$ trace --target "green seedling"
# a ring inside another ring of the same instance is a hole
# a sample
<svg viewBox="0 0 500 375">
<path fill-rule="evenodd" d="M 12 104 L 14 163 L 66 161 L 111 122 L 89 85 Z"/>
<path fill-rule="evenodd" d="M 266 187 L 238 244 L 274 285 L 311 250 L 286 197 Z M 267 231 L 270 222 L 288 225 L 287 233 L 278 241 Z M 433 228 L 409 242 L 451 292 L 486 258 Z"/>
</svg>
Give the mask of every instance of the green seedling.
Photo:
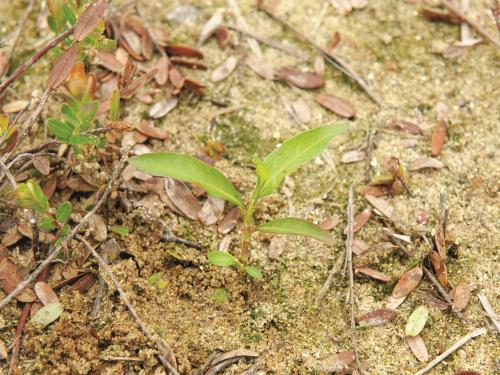
<svg viewBox="0 0 500 375">
<path fill-rule="evenodd" d="M 255 278 L 261 278 L 262 274 L 257 268 L 247 265 L 249 258 L 249 248 L 252 235 L 255 231 L 267 233 L 300 235 L 310 237 L 331 245 L 332 239 L 329 233 L 315 225 L 304 220 L 296 218 L 283 218 L 266 222 L 258 225 L 254 224 L 254 213 L 256 205 L 261 199 L 277 190 L 286 176 L 291 174 L 304 164 L 322 153 L 333 138 L 346 130 L 349 125 L 343 123 L 335 125 L 325 126 L 307 131 L 293 137 L 286 141 L 263 160 L 255 159 L 257 180 L 256 185 L 251 195 L 245 201 L 235 187 L 223 173 L 193 157 L 177 153 L 165 152 L 149 153 L 132 157 L 129 162 L 138 169 L 152 175 L 173 178 L 200 186 L 211 196 L 224 199 L 240 208 L 243 215 L 243 230 L 241 246 L 241 261 L 227 252 L 213 251 L 208 254 L 209 261 L 213 264 L 225 267 L 235 267 Z"/>
<path fill-rule="evenodd" d="M 26 183 L 22 183 L 17 186 L 16 193 L 16 205 L 22 208 L 31 209 L 35 212 L 37 221 L 37 227 L 44 231 L 50 231 L 56 229 L 60 230 L 60 235 L 59 240 L 63 239 L 69 232 L 70 227 L 67 223 L 72 211 L 71 203 L 67 201 L 60 203 L 56 210 L 51 210 L 48 200 L 38 183 L 34 180 L 30 178 Z"/>
</svg>

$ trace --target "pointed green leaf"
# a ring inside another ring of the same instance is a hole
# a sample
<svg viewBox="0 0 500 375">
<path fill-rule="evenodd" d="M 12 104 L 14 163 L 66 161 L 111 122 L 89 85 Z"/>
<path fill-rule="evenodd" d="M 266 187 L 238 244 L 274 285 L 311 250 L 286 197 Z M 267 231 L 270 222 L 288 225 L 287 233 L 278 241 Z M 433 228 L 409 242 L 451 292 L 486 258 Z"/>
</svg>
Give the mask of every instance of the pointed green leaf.
<svg viewBox="0 0 500 375">
<path fill-rule="evenodd" d="M 38 226 L 41 230 L 46 231 L 50 231 L 56 228 L 52 217 L 48 215 L 42 215 L 38 220 Z"/>
<path fill-rule="evenodd" d="M 228 301 L 230 296 L 229 290 L 223 287 L 222 288 L 218 288 L 214 290 L 213 296 L 214 300 L 219 303 L 224 303 Z"/>
<path fill-rule="evenodd" d="M 302 165 L 323 152 L 333 137 L 337 136 L 346 130 L 348 126 L 347 122 L 338 124 L 320 127 L 304 132 L 293 137 L 283 143 L 279 148 L 275 150 L 264 159 L 264 164 L 269 172 L 269 175 L 265 182 L 261 183 L 257 196 L 262 197 L 271 194 L 278 188 L 285 177 L 295 171 Z"/>
<path fill-rule="evenodd" d="M 136 168 L 147 173 L 157 176 L 170 177 L 198 185 L 205 189 L 210 196 L 224 199 L 240 207 L 243 207 L 243 201 L 240 195 L 233 185 L 221 171 L 206 164 L 191 156 L 176 153 L 164 152 L 156 152 L 135 156 L 129 159 L 130 164 Z"/>
<path fill-rule="evenodd" d="M 247 266 L 244 268 L 246 273 L 252 277 L 258 279 L 262 279 L 263 277 L 261 270 L 259 268 L 251 266 Z"/>
<path fill-rule="evenodd" d="M 56 214 L 56 219 L 60 224 L 64 223 L 68 220 L 70 215 L 72 211 L 72 207 L 70 202 L 66 201 L 60 204 L 57 209 Z"/>
<path fill-rule="evenodd" d="M 331 245 L 333 244 L 333 239 L 329 233 L 316 225 L 304 220 L 295 218 L 284 218 L 267 222 L 257 227 L 257 230 L 261 232 L 268 233 L 299 235 L 310 237 Z"/>
<path fill-rule="evenodd" d="M 21 207 L 35 210 L 40 213 L 44 213 L 48 212 L 49 208 L 48 200 L 47 199 L 39 185 L 35 180 L 30 179 L 25 183 L 19 184 L 16 190 L 16 204 Z"/>
<path fill-rule="evenodd" d="M 406 326 L 405 333 L 408 336 L 418 336 L 425 326 L 429 313 L 427 307 L 423 306 L 418 306 L 412 313 L 409 318 Z"/>
<path fill-rule="evenodd" d="M 237 260 L 230 254 L 226 252 L 218 251 L 213 251 L 208 253 L 208 258 L 209 262 L 215 265 L 225 267 L 229 267 L 235 265 L 237 265 Z"/>
<path fill-rule="evenodd" d="M 46 305 L 36 312 L 36 313 L 31 320 L 33 324 L 41 328 L 45 327 L 59 318 L 63 311 L 63 306 L 58 302 L 54 302 L 56 303 L 51 303 Z"/>
<path fill-rule="evenodd" d="M 124 236 L 129 234 L 129 228 L 126 226 L 115 226 L 110 229 L 115 233 L 120 235 L 124 235 Z"/>
<path fill-rule="evenodd" d="M 64 123 L 60 121 L 53 118 L 52 118 L 48 120 L 48 127 L 51 132 L 52 133 L 60 140 L 65 142 L 69 142 L 69 138 L 72 134 L 74 130 L 73 126 L 67 123 Z"/>
<path fill-rule="evenodd" d="M 68 143 L 72 145 L 81 145 L 79 144 L 93 145 L 97 146 L 100 145 L 100 139 L 98 136 L 85 134 L 74 134 L 76 135 L 71 135 L 68 140 Z"/>
<path fill-rule="evenodd" d="M 116 121 L 119 119 L 120 101 L 120 90 L 117 88 L 115 88 L 112 93 L 110 99 L 110 108 L 109 117 L 111 121 Z"/>
</svg>

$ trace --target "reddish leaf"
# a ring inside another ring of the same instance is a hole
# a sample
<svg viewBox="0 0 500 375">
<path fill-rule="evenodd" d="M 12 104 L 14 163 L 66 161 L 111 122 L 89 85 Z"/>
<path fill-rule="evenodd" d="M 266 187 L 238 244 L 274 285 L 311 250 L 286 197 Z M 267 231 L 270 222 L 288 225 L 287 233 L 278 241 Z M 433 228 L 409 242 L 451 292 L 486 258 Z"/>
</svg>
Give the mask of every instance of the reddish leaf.
<svg viewBox="0 0 500 375">
<path fill-rule="evenodd" d="M 76 25 L 73 33 L 75 41 L 79 41 L 83 40 L 86 36 L 92 32 L 97 25 L 99 21 L 103 16 L 106 10 L 106 0 L 99 0 L 89 5 L 78 19 L 78 21 Z"/>
<path fill-rule="evenodd" d="M 17 285 L 23 281 L 23 279 L 19 273 L 17 265 L 11 262 L 6 258 L 0 259 L 0 288 L 4 290 L 5 293 L 9 293 L 13 291 Z M 25 289 L 16 297 L 18 301 L 25 302 L 33 302 L 36 298 L 35 293 L 30 289 Z"/>
<path fill-rule="evenodd" d="M 444 261 L 440 255 L 436 251 L 432 250 L 429 253 L 429 257 L 433 266 L 435 271 L 436 271 L 437 277 L 438 280 L 441 285 L 446 288 L 448 285 L 447 267 L 446 266 Z"/>
<path fill-rule="evenodd" d="M 170 65 L 168 57 L 164 56 L 161 56 L 156 65 L 157 71 L 157 72 L 154 77 L 154 78 L 156 82 L 159 86 L 162 86 L 167 83 L 169 72 L 169 65 Z"/>
<path fill-rule="evenodd" d="M 370 195 L 374 197 L 381 197 L 386 195 L 386 193 L 383 187 L 379 186 L 365 186 L 361 188 L 360 193 L 363 196 Z"/>
<path fill-rule="evenodd" d="M 437 297 L 436 297 L 430 293 L 417 290 L 415 293 L 418 298 L 425 302 L 429 305 L 434 307 L 442 311 L 447 309 L 448 308 L 448 304 L 443 300 Z"/>
<path fill-rule="evenodd" d="M 34 290 L 38 298 L 43 305 L 46 305 L 51 303 L 55 303 L 59 302 L 59 300 L 56 294 L 52 288 L 46 282 L 42 281 L 35 283 L 34 288 Z"/>
<path fill-rule="evenodd" d="M 178 57 L 172 57 L 170 60 L 172 64 L 176 65 L 177 66 L 183 66 L 187 67 L 191 69 L 206 70 L 207 68 L 208 67 L 204 64 L 199 62 L 185 60 Z"/>
<path fill-rule="evenodd" d="M 174 87 L 179 89 L 183 87 L 185 81 L 184 77 L 181 72 L 174 67 L 172 67 L 169 72 L 169 77 L 170 81 Z"/>
<path fill-rule="evenodd" d="M 220 48 L 224 48 L 229 44 L 230 38 L 230 33 L 228 28 L 222 26 L 222 27 L 217 28 L 215 32 L 215 36 L 217 40 L 218 44 Z"/>
<path fill-rule="evenodd" d="M 318 88 L 323 86 L 324 82 L 322 78 L 315 73 L 305 72 L 300 72 L 286 67 L 282 67 L 278 72 L 281 78 L 291 85 L 304 89 L 313 89 Z"/>
<path fill-rule="evenodd" d="M 33 166 L 42 174 L 46 176 L 50 174 L 50 161 L 48 157 L 46 156 L 36 156 L 33 160 Z"/>
<path fill-rule="evenodd" d="M 415 356 L 420 362 L 424 362 L 428 361 L 429 357 L 427 349 L 423 340 L 418 334 L 417 336 L 410 336 L 406 337 L 406 338 L 408 345 Z"/>
<path fill-rule="evenodd" d="M 81 277 L 68 288 L 67 291 L 77 291 L 82 293 L 90 289 L 92 286 L 96 281 L 96 277 L 91 273 L 88 273 Z"/>
<path fill-rule="evenodd" d="M 394 121 L 390 123 L 389 122 L 388 128 L 389 128 L 396 131 L 405 132 L 410 134 L 419 135 L 423 134 L 423 132 L 421 128 L 417 125 L 413 123 L 403 120 L 397 120 L 399 121 Z"/>
<path fill-rule="evenodd" d="M 194 48 L 183 45 L 170 45 L 164 48 L 169 55 L 178 56 L 189 57 L 194 58 L 198 58 L 202 59 L 203 57 L 203 53 L 198 50 Z"/>
<path fill-rule="evenodd" d="M 362 327 L 367 326 L 375 326 L 384 324 L 389 322 L 396 317 L 396 312 L 391 309 L 380 309 L 368 313 L 358 317 L 356 319 L 357 324 Z"/>
<path fill-rule="evenodd" d="M 153 122 L 152 121 L 142 120 L 137 126 L 137 130 L 141 133 L 148 136 L 149 137 L 163 140 L 168 138 L 169 135 L 166 129 L 162 129 L 155 127 Z"/>
<path fill-rule="evenodd" d="M 392 294 L 393 297 L 398 298 L 406 296 L 412 292 L 418 285 L 422 279 L 423 273 L 422 269 L 419 267 L 415 267 L 404 274 L 398 282 L 395 287 Z"/>
<path fill-rule="evenodd" d="M 438 11 L 428 8 L 423 8 L 419 11 L 425 19 L 432 22 L 441 22 L 453 24 L 462 24 L 462 19 L 458 16 L 453 13 L 449 12 L 442 12 Z"/>
<path fill-rule="evenodd" d="M 471 298 L 471 292 L 470 288 L 467 284 L 463 283 L 459 283 L 455 288 L 454 299 L 453 298 L 452 311 L 455 312 L 459 312 L 465 309 L 467 306 Z"/>
<path fill-rule="evenodd" d="M 332 216 L 322 221 L 318 226 L 322 229 L 328 231 L 332 229 L 338 225 L 340 221 L 339 217 L 337 216 Z"/>
<path fill-rule="evenodd" d="M 385 282 L 389 282 L 391 279 L 391 277 L 386 275 L 383 273 L 378 271 L 371 268 L 362 266 L 363 267 L 356 267 L 355 272 L 357 274 L 362 274 L 370 277 L 377 280 Z"/>
<path fill-rule="evenodd" d="M 481 375 L 481 373 L 476 371 L 470 370 L 461 370 L 459 371 L 454 373 L 453 375 Z"/>
<path fill-rule="evenodd" d="M 183 87 L 184 87 L 196 95 L 201 96 L 205 95 L 203 90 L 207 87 L 199 83 L 189 79 L 186 79 L 185 78 Z"/>
<path fill-rule="evenodd" d="M 431 142 L 431 152 L 432 156 L 437 156 L 441 153 L 445 143 L 446 137 L 446 125 L 444 121 L 438 121 L 438 122 L 433 129 L 432 133 Z"/>
<path fill-rule="evenodd" d="M 351 118 L 355 117 L 355 110 L 351 103 L 339 97 L 329 94 L 323 93 L 318 95 L 314 98 L 320 105 L 328 109 L 336 114 L 341 117 L 346 118 Z"/>
<path fill-rule="evenodd" d="M 372 210 L 368 208 L 367 208 L 355 216 L 354 220 L 353 227 L 354 232 L 356 232 L 362 228 L 369 220 L 370 219 L 372 214 Z"/>
<path fill-rule="evenodd" d="M 227 213 L 220 222 L 218 226 L 218 232 L 222 234 L 226 234 L 230 232 L 236 225 L 240 216 L 240 209 L 237 207 L 232 207 Z"/>
<path fill-rule="evenodd" d="M 439 216 L 436 223 L 435 233 L 434 240 L 435 238 L 436 247 L 438 251 L 439 254 L 443 260 L 446 260 L 447 256 L 446 251 L 446 244 L 444 231 L 444 227 L 440 216 Z"/>
<path fill-rule="evenodd" d="M 52 90 L 58 87 L 62 83 L 66 80 L 77 60 L 77 47 L 74 45 L 68 49 L 58 58 L 54 64 L 48 79 L 48 88 Z"/>
</svg>

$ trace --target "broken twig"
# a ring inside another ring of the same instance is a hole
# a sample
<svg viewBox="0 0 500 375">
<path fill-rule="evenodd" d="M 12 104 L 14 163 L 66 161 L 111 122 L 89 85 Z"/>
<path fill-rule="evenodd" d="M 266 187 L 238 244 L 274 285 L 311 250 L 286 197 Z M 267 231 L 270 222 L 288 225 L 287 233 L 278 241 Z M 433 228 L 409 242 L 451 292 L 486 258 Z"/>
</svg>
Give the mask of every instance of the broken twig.
<svg viewBox="0 0 500 375">
<path fill-rule="evenodd" d="M 479 292 L 481 293 L 478 293 L 478 297 L 486 313 L 490 318 L 499 332 L 500 334 L 500 319 L 498 315 L 495 312 L 493 308 L 489 302 L 486 296 L 483 292 Z"/>
</svg>

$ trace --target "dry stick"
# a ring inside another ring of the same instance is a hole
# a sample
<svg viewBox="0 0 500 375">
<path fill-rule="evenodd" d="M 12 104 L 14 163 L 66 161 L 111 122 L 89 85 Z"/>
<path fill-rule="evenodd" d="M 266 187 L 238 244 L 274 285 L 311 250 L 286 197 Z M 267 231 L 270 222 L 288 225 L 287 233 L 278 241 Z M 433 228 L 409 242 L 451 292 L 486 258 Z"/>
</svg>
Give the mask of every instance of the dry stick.
<svg viewBox="0 0 500 375">
<path fill-rule="evenodd" d="M 3 176 L 8 176 L 7 177 L 14 190 L 18 189 L 17 188 L 17 184 L 14 177 L 13 176 L 10 172 L 8 167 L 4 164 L 4 162 L 0 160 L 0 168 L 2 171 L 4 175 L 3 174 L 2 179 L 3 179 Z M 1 178 L 0 181 L 1 183 Z"/>
<path fill-rule="evenodd" d="M 354 283 L 354 277 L 352 259 L 352 251 L 354 231 L 354 198 L 353 187 L 351 184 L 349 191 L 347 214 L 348 218 L 348 227 L 346 251 L 346 260 L 349 276 L 349 296 L 351 324 L 351 338 L 353 351 L 358 369 L 358 372 L 363 375 L 360 362 L 358 356 L 356 335 L 355 312 Z"/>
<path fill-rule="evenodd" d="M 7 56 L 7 66 L 8 66 L 11 60 L 15 50 L 16 49 L 19 38 L 27 20 L 36 2 L 36 0 L 32 0 L 23 15 L 19 23 L 13 39 L 12 45 Z"/>
<path fill-rule="evenodd" d="M 415 375 L 422 375 L 426 373 L 442 361 L 447 357 L 469 341 L 474 338 L 487 332 L 486 328 L 482 327 L 471 332 L 462 338 L 456 343 L 432 361 L 424 368 L 417 372 Z"/>
<path fill-rule="evenodd" d="M 370 126 L 367 139 L 366 154 L 364 173 L 365 184 L 369 183 L 371 179 L 370 166 L 373 154 L 374 141 L 374 137 L 375 133 L 372 129 L 371 124 Z"/>
<path fill-rule="evenodd" d="M 254 39 L 261 43 L 286 53 L 301 60 L 311 62 L 312 60 L 311 56 L 304 52 L 291 46 L 282 43 L 274 39 L 258 35 L 248 30 L 244 30 L 238 27 L 234 26 L 228 26 L 228 28 L 236 31 L 244 35 Z"/>
<path fill-rule="evenodd" d="M 37 52 L 28 60 L 20 65 L 5 81 L 0 84 L 0 95 L 21 75 L 34 64 L 49 51 L 60 43 L 73 33 L 74 27 L 70 28 L 53 39 L 44 47 Z"/>
<path fill-rule="evenodd" d="M 77 234 L 76 238 L 81 241 L 97 260 L 99 265 L 111 280 L 122 301 L 125 305 L 147 339 L 154 343 L 161 354 L 162 349 L 158 341 L 153 336 L 145 324 L 139 317 L 134 307 L 130 302 L 128 298 L 117 279 L 115 277 L 109 267 L 90 244 L 81 236 Z M 175 368 L 165 357 L 158 353 L 158 356 L 164 367 L 170 371 L 173 375 L 180 375 Z"/>
<path fill-rule="evenodd" d="M 465 14 L 455 5 L 451 1 L 447 0 L 440 0 L 443 6 L 466 22 L 473 28 L 477 31 L 476 32 L 482 36 L 490 42 L 500 48 L 500 40 L 497 39 L 478 23 L 470 18 Z"/>
<path fill-rule="evenodd" d="M 496 313 L 488 300 L 486 296 L 483 292 L 479 292 L 481 293 L 478 293 L 478 297 L 486 313 L 490 318 L 495 326 L 499 332 L 500 333 L 500 319 Z"/>
<path fill-rule="evenodd" d="M 341 270 L 342 265 L 344 262 L 345 257 L 343 257 L 340 255 L 337 260 L 337 261 L 332 267 L 325 282 L 319 292 L 314 302 L 315 305 L 319 307 L 321 302 L 326 295 L 330 288 L 334 280 L 335 275 L 339 273 Z M 345 255 L 345 251 L 343 254 Z"/>
<path fill-rule="evenodd" d="M 98 290 L 94 301 L 93 308 L 90 315 L 90 318 L 95 319 L 99 314 L 101 304 L 104 294 L 105 286 L 105 282 L 104 278 L 100 275 L 99 276 L 99 281 Z M 103 254 L 102 258 L 106 265 L 110 264 L 109 263 L 108 260 L 108 253 L 105 249 L 102 253 Z"/>
<path fill-rule="evenodd" d="M 180 244 L 199 250 L 203 249 L 202 248 L 200 244 L 178 237 L 174 235 L 168 230 L 166 234 L 162 235 L 161 237 L 164 241 L 173 243 Z"/>
<path fill-rule="evenodd" d="M 246 21 L 242 15 L 239 6 L 235 0 L 227 0 L 227 2 L 236 19 L 239 28 L 247 32 L 249 28 Z M 253 53 L 260 59 L 262 58 L 262 53 L 258 44 L 252 39 L 248 37 L 248 43 Z"/>
<path fill-rule="evenodd" d="M 452 301 L 448 294 L 443 288 L 439 282 L 434 276 L 430 270 L 427 267 L 423 266 L 423 271 L 424 271 L 426 275 L 436 288 L 445 301 L 450 305 L 452 305 Z"/>
<path fill-rule="evenodd" d="M 347 63 L 331 52 L 322 47 L 309 37 L 303 33 L 293 25 L 285 19 L 262 7 L 257 8 L 262 11 L 270 17 L 287 27 L 301 38 L 309 43 L 317 49 L 325 58 L 327 62 L 328 62 L 337 69 L 356 82 L 376 104 L 380 104 L 379 100 L 373 93 L 369 86 Z"/>
<path fill-rule="evenodd" d="M 93 216 L 106 200 L 112 189 L 114 184 L 121 174 L 122 171 L 128 158 L 128 149 L 123 151 L 123 155 L 119 163 L 115 169 L 102 195 L 98 200 L 92 210 L 88 212 L 66 237 L 65 241 L 68 242 L 84 227 L 92 216 Z M 55 259 L 62 247 L 61 245 L 56 246 L 52 245 L 49 251 L 47 258 L 29 275 L 20 283 L 16 287 L 12 292 L 7 295 L 4 299 L 0 301 L 0 308 L 4 307 L 7 304 L 20 293 L 39 275 L 41 271 Z"/>
</svg>

